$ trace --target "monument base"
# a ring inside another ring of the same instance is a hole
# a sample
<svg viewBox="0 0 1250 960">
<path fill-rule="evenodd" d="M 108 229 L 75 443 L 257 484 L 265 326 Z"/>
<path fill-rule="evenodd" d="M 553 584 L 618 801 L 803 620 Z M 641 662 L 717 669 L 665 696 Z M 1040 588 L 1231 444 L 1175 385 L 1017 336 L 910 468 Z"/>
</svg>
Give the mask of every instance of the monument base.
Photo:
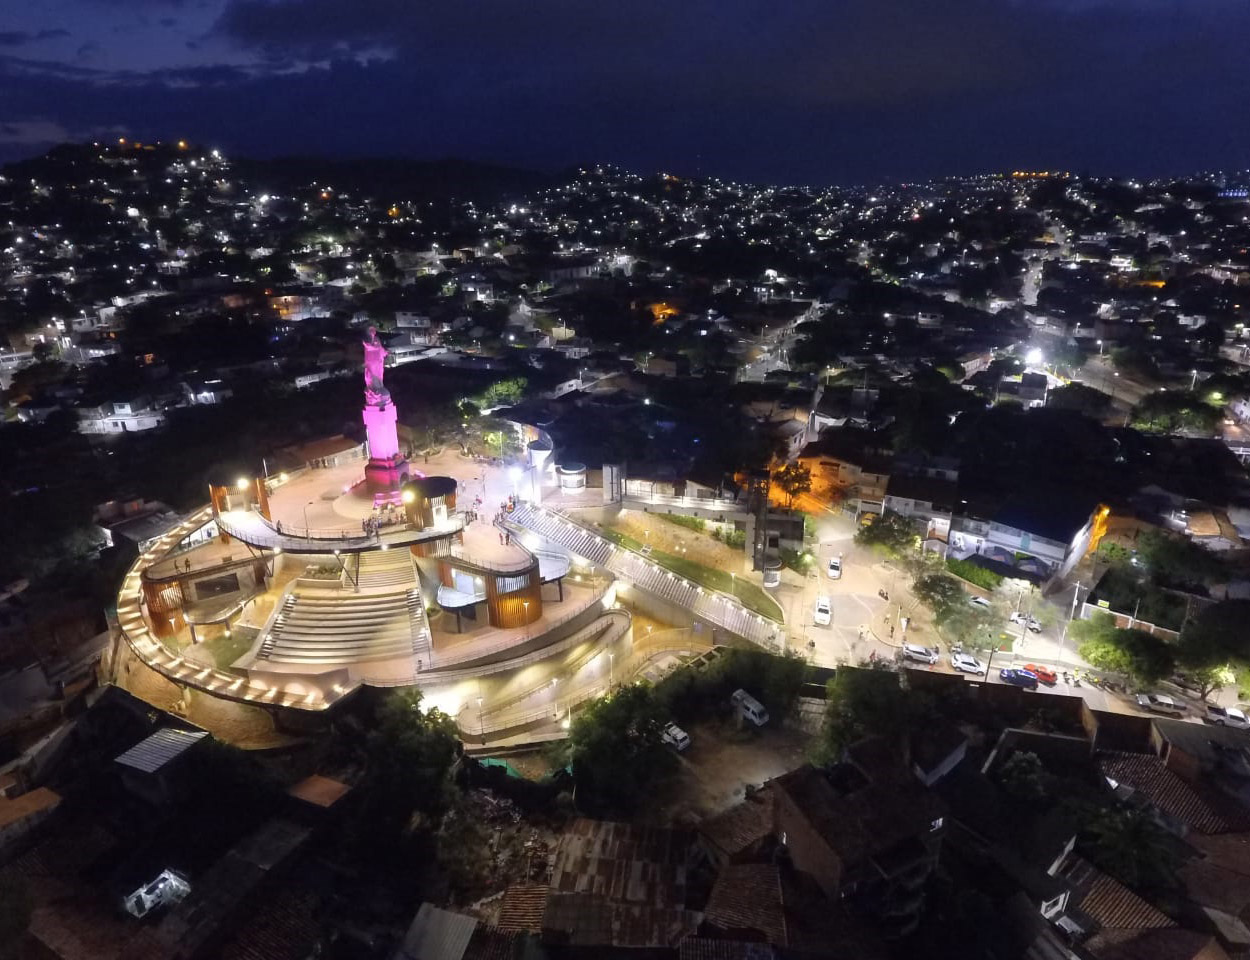
<svg viewBox="0 0 1250 960">
<path fill-rule="evenodd" d="M 370 458 L 365 467 L 365 479 L 368 490 L 372 493 L 398 490 L 403 482 L 408 478 L 410 471 L 408 461 L 398 454 L 394 458 L 387 460 Z"/>
</svg>

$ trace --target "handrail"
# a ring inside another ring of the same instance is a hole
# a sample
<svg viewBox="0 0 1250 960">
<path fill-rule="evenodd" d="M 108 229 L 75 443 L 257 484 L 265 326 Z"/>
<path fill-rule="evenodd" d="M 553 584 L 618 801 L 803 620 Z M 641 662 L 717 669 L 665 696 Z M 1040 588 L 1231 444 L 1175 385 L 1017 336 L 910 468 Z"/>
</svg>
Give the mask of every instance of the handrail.
<svg viewBox="0 0 1250 960">
<path fill-rule="evenodd" d="M 614 608 L 605 611 L 603 615 L 578 633 L 589 632 L 592 628 L 599 627 L 602 635 L 614 630 L 614 620 L 625 619 L 621 629 L 623 633 L 632 623 L 632 616 L 627 610 Z M 482 714 L 487 716 L 505 709 L 533 696 L 546 687 L 541 687 L 516 694 L 509 698 L 492 704 Z M 596 651 L 586 655 L 573 663 L 564 666 L 567 671 L 574 672 L 583 666 L 592 658 L 599 655 L 601 651 Z M 603 636 L 595 636 L 594 640 L 600 640 Z"/>
</svg>

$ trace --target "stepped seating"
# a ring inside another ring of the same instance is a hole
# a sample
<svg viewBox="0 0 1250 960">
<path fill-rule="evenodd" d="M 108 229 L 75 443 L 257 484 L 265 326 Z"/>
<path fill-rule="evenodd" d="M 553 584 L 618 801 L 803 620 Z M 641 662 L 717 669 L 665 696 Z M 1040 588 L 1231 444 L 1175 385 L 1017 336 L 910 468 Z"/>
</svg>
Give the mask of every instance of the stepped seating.
<svg viewBox="0 0 1250 960">
<path fill-rule="evenodd" d="M 412 588 L 416 581 L 412 562 L 408 550 L 379 550 L 360 553 L 357 576 L 358 588 L 362 590 L 395 590 Z"/>
<path fill-rule="evenodd" d="M 258 653 L 258 659 L 276 663 L 328 665 L 424 654 L 428 657 L 429 637 L 419 593 L 415 588 L 406 592 L 325 597 L 288 594 L 271 623 Z"/>
</svg>

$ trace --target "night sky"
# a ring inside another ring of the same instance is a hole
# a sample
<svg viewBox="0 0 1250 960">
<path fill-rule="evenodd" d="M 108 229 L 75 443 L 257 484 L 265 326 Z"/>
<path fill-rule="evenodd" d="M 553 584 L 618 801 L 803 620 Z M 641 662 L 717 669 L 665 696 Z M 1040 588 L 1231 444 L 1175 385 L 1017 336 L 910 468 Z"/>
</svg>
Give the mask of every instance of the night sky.
<svg viewBox="0 0 1250 960">
<path fill-rule="evenodd" d="M 234 153 L 267 156 L 288 154 L 454 156 L 553 170 L 590 161 L 769 182 L 848 183 L 1025 168 L 1147 175 L 1250 167 L 1250 1 L 1237 0 L 619 0 L 42 0 L 0 2 L 0 159 L 29 155 L 63 139 L 185 139 Z"/>
</svg>

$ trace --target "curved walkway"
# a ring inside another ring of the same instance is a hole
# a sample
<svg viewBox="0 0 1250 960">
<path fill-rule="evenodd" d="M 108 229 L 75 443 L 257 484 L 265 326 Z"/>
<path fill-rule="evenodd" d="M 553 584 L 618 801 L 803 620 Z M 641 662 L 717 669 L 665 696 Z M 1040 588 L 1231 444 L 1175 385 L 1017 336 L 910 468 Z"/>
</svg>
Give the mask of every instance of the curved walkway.
<svg viewBox="0 0 1250 960">
<path fill-rule="evenodd" d="M 217 519 L 219 527 L 242 542 L 255 546 L 282 550 L 289 553 L 326 553 L 336 550 L 355 552 L 377 549 L 381 546 L 396 546 L 413 544 L 447 537 L 461 531 L 465 525 L 465 517 L 461 512 L 449 517 L 444 525 L 432 529 L 416 530 L 406 528 L 382 530 L 376 535 L 366 535 L 345 529 L 336 531 L 309 531 L 307 537 L 279 532 L 259 513 L 253 510 L 230 510 L 221 512 Z"/>
<path fill-rule="evenodd" d="M 628 583 L 688 610 L 695 616 L 762 646 L 775 649 L 781 645 L 783 626 L 750 610 L 734 597 L 703 587 L 657 564 L 638 553 L 618 546 L 569 518 L 538 508 L 519 506 L 507 518 L 505 522 L 524 528 L 588 560 L 606 568 Z"/>
</svg>

